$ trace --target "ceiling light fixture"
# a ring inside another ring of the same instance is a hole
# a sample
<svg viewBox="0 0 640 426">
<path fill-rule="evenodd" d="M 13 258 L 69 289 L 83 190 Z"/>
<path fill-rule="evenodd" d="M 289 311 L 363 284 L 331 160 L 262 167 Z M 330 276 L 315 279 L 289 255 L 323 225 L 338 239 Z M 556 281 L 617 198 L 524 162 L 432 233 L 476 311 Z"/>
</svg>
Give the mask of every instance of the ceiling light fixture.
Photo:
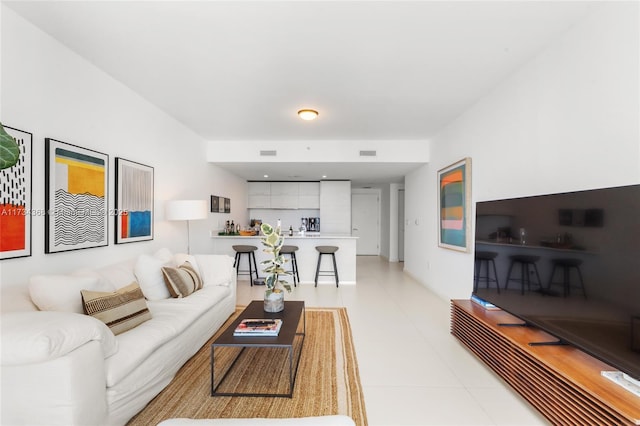
<svg viewBox="0 0 640 426">
<path fill-rule="evenodd" d="M 297 114 L 300 118 L 307 121 L 314 120 L 319 115 L 318 111 L 311 109 L 300 109 Z"/>
</svg>

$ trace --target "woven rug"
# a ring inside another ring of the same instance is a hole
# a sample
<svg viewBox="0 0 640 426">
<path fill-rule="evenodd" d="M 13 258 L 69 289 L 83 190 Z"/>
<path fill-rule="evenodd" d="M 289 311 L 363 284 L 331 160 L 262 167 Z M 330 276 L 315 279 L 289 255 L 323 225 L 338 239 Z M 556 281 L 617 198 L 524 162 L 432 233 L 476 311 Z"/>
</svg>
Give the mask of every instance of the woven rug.
<svg viewBox="0 0 640 426">
<path fill-rule="evenodd" d="M 306 308 L 306 334 L 302 348 L 294 390 L 293 398 L 281 397 L 210 397 L 210 345 L 221 331 L 212 337 L 179 371 L 174 379 L 165 389 L 128 423 L 129 426 L 154 425 L 167 418 L 281 418 L 344 414 L 352 417 L 357 425 L 365 426 L 367 422 L 363 396 L 348 316 L 345 308 Z M 248 348 L 223 383 L 242 389 L 244 385 L 260 392 L 265 391 L 287 392 L 289 380 L 288 351 L 264 348 Z M 217 348 L 216 353 L 216 373 L 230 363 L 238 352 L 233 348 Z M 220 330 L 224 330 L 242 309 L 238 308 L 236 312 Z"/>
</svg>

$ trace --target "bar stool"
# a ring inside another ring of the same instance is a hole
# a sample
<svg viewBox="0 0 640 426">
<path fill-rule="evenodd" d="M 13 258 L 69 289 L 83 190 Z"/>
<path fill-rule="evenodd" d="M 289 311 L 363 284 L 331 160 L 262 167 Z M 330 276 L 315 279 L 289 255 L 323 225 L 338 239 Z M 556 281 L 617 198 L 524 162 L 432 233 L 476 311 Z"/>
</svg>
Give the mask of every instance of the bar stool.
<svg viewBox="0 0 640 426">
<path fill-rule="evenodd" d="M 536 263 L 540 258 L 539 256 L 525 255 L 512 255 L 508 257 L 512 260 L 511 261 L 508 272 L 504 289 L 507 289 L 510 281 L 519 281 L 521 284 L 521 294 L 524 294 L 525 284 L 529 291 L 531 288 L 530 272 L 535 272 L 539 289 L 542 290 L 542 285 Z M 512 269 L 517 265 L 520 267 L 520 278 L 511 278 Z"/>
<path fill-rule="evenodd" d="M 335 276 L 336 284 L 337 288 L 339 284 L 338 271 L 335 256 L 335 252 L 340 248 L 336 246 L 317 246 L 315 247 L 319 254 L 318 259 L 315 278 L 315 285 L 317 288 L 318 282 L 318 276 Z M 331 255 L 333 263 L 333 271 L 326 270 L 324 271 L 320 270 L 322 255 Z M 324 272 L 326 274 L 320 274 Z"/>
<path fill-rule="evenodd" d="M 582 260 L 573 258 L 556 258 L 552 260 L 553 267 L 548 284 L 548 289 L 550 289 L 552 285 L 558 284 L 563 286 L 563 293 L 564 297 L 570 296 L 570 291 L 571 285 L 570 281 L 571 273 L 571 269 L 574 268 L 577 272 L 579 280 L 579 288 L 581 288 L 585 298 L 587 297 L 581 272 L 580 267 Z M 562 282 L 554 283 L 553 280 L 557 268 L 561 269 L 563 273 L 563 277 Z"/>
<path fill-rule="evenodd" d="M 299 275 L 297 263 L 296 252 L 299 249 L 298 246 L 290 245 L 283 245 L 280 250 L 280 254 L 284 255 L 287 254 L 290 256 L 291 270 L 286 271 L 292 273 L 294 284 L 294 288 L 300 280 Z"/>
<path fill-rule="evenodd" d="M 247 275 L 247 271 L 248 272 L 250 284 L 253 286 L 253 275 L 255 270 L 255 276 L 257 280 L 259 278 L 258 273 L 257 265 L 255 257 L 255 250 L 257 250 L 257 246 L 247 245 L 233 245 L 232 248 L 236 252 L 234 262 L 234 269 L 235 267 L 238 275 Z M 249 269 L 247 270 L 240 270 L 240 264 L 241 258 L 243 254 L 247 254 Z"/>
<path fill-rule="evenodd" d="M 485 281 L 487 289 L 489 288 L 492 281 L 496 283 L 497 292 L 500 293 L 500 287 L 498 279 L 496 267 L 494 258 L 495 259 L 499 253 L 487 251 L 475 251 L 475 267 L 474 286 L 474 290 L 478 290 L 478 284 L 481 279 Z M 483 264 L 485 265 L 486 275 L 482 276 L 481 273 Z M 491 264 L 493 269 L 493 278 L 490 277 L 490 273 L 489 264 Z"/>
</svg>

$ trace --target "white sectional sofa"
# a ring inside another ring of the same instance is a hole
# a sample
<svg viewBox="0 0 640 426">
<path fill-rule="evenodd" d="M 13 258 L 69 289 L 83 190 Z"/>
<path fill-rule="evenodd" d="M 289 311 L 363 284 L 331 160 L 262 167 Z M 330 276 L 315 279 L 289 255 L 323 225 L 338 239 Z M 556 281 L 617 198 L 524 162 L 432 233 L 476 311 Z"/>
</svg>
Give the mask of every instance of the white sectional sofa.
<svg viewBox="0 0 640 426">
<path fill-rule="evenodd" d="M 232 257 L 216 255 L 173 255 L 165 249 L 153 255 L 146 255 L 96 270 L 84 269 L 65 275 L 36 275 L 25 285 L 3 289 L 1 325 L 1 425 L 123 425 L 138 412 L 170 382 L 180 367 L 215 333 L 234 311 L 236 303 L 236 277 Z M 83 301 L 80 290 L 109 293 L 127 287 L 133 282 L 139 283 L 151 318 L 115 336 L 105 322 L 83 313 Z M 177 266 L 188 260 L 202 279 L 202 288 L 185 297 L 171 298 L 160 269 L 164 265 Z"/>
</svg>

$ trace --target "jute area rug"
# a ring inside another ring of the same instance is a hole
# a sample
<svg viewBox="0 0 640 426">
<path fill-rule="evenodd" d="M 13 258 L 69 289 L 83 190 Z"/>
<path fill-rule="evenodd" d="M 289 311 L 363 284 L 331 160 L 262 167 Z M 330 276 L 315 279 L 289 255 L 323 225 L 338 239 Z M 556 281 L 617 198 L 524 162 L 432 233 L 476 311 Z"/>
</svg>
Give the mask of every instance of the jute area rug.
<svg viewBox="0 0 640 426">
<path fill-rule="evenodd" d="M 281 397 L 210 397 L 210 345 L 217 336 L 243 310 L 239 308 L 220 330 L 178 372 L 175 378 L 165 389 L 128 423 L 129 426 L 155 425 L 163 420 L 171 418 L 284 418 L 342 414 L 348 415 L 360 426 L 367 425 L 364 401 L 348 316 L 345 308 L 306 308 L 306 334 L 300 357 L 293 398 Z M 224 381 L 226 389 L 287 392 L 289 380 L 288 355 L 286 350 L 265 348 L 256 349 L 248 348 Z M 235 348 L 218 348 L 216 352 L 216 375 L 220 368 L 230 365 L 237 352 Z M 298 338 L 296 354 L 301 343 Z"/>
</svg>

